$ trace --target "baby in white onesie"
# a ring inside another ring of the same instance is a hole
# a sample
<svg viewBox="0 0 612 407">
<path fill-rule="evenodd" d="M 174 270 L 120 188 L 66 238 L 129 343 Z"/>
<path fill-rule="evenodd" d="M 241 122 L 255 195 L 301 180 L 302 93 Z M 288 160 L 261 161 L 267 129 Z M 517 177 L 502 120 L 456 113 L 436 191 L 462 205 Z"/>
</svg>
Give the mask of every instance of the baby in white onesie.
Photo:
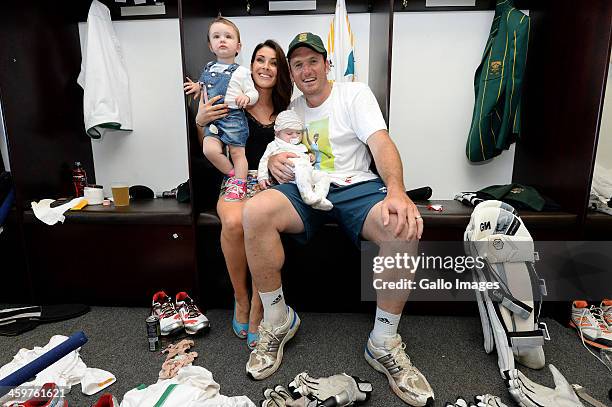
<svg viewBox="0 0 612 407">
<path fill-rule="evenodd" d="M 305 126 L 297 114 L 292 110 L 287 110 L 280 113 L 275 120 L 275 139 L 269 143 L 260 161 L 258 169 L 258 181 L 261 188 L 266 189 L 271 185 L 268 170 L 268 160 L 270 156 L 283 152 L 295 153 L 298 157 L 290 158 L 294 165 L 295 183 L 304 202 L 315 209 L 327 211 L 331 210 L 333 205 L 326 197 L 329 191 L 330 181 L 327 173 L 313 168 L 312 163 L 314 156 L 307 154 L 308 149 L 301 141 Z"/>
</svg>

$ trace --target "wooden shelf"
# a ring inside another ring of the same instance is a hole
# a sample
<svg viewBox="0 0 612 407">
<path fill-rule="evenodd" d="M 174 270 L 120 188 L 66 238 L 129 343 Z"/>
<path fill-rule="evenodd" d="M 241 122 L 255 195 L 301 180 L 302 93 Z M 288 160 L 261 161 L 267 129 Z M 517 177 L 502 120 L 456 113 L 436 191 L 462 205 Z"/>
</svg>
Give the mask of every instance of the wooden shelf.
<svg viewBox="0 0 612 407">
<path fill-rule="evenodd" d="M 192 219 L 191 214 L 192 212 L 190 203 L 180 203 L 174 199 L 150 199 L 152 200 L 132 201 L 129 206 L 123 207 L 96 205 L 86 207 L 80 211 L 68 211 L 65 213 L 66 219 L 64 223 L 70 224 L 83 223 L 128 224 L 167 225 L 192 225 Z M 30 224 L 39 222 L 42 226 L 43 223 L 35 217 L 32 210 L 26 210 L 24 213 L 24 222 Z"/>
</svg>

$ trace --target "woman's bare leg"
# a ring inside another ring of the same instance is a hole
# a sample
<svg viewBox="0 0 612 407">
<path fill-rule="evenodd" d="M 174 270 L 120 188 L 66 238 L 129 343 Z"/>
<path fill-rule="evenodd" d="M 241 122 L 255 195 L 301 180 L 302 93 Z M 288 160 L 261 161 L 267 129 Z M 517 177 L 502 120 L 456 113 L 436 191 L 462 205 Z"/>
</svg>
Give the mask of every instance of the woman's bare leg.
<svg viewBox="0 0 612 407">
<path fill-rule="evenodd" d="M 221 220 L 222 225 L 221 236 L 221 245 L 226 265 L 234 292 L 234 297 L 236 301 L 236 318 L 238 323 L 247 323 L 249 320 L 250 305 L 247 272 L 247 262 L 244 243 L 244 239 L 242 223 L 242 212 L 244 201 L 228 202 L 221 197 L 218 201 L 217 206 L 217 212 Z"/>
</svg>

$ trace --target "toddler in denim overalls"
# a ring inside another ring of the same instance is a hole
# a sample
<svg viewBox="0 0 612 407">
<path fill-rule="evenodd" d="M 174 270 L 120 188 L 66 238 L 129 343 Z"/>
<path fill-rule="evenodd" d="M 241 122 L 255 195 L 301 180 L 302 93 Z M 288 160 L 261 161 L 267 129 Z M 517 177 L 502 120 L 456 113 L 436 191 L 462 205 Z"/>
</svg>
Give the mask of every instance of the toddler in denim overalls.
<svg viewBox="0 0 612 407">
<path fill-rule="evenodd" d="M 245 144 L 249 135 L 248 124 L 243 108 L 256 103 L 258 98 L 258 93 L 255 87 L 249 70 L 235 63 L 235 58 L 241 47 L 239 31 L 232 22 L 220 16 L 211 23 L 208 32 L 208 43 L 211 50 L 217 57 L 217 61 L 211 61 L 205 67 L 198 82 L 189 82 L 184 85 L 187 94 L 197 94 L 201 92 L 205 101 L 218 95 L 224 97 L 215 103 L 226 103 L 230 109 L 226 117 L 212 122 L 202 127 L 204 132 L 203 151 L 208 160 L 218 169 L 229 177 L 228 187 L 223 198 L 227 201 L 238 201 L 244 199 L 246 192 L 246 181 L 248 170 L 248 165 L 245 154 Z M 224 146 L 228 147 L 230 159 L 223 151 Z"/>
</svg>

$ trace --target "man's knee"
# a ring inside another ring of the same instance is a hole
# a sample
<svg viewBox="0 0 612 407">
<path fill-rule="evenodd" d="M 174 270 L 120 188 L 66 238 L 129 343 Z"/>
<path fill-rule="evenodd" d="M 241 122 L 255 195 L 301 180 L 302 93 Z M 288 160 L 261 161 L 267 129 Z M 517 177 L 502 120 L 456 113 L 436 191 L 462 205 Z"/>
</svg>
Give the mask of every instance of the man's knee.
<svg viewBox="0 0 612 407">
<path fill-rule="evenodd" d="M 392 237 L 392 241 L 412 241 L 417 240 L 414 231 L 411 235 L 407 220 L 404 227 L 398 236 L 394 236 L 394 231 L 396 230 L 398 222 L 398 218 L 397 214 L 391 214 L 390 216 L 389 225 L 385 229 L 390 236 Z"/>
<path fill-rule="evenodd" d="M 398 216 L 395 214 L 390 214 L 389 219 L 389 223 L 385 226 L 381 220 L 376 222 L 379 238 L 381 242 L 387 241 L 392 242 L 406 241 L 410 240 L 408 233 L 408 224 L 404 227 L 397 237 L 394 233 L 397 227 L 398 221 Z"/>
<path fill-rule="evenodd" d="M 381 205 L 377 204 L 372 209 L 368 215 L 362 234 L 366 239 L 376 243 L 409 241 L 414 240 L 414 236 L 410 236 L 408 224 L 406 224 L 398 236 L 395 236 L 395 232 L 398 222 L 398 215 L 393 213 L 389 214 L 389 221 L 387 225 L 383 225 Z"/>
</svg>

